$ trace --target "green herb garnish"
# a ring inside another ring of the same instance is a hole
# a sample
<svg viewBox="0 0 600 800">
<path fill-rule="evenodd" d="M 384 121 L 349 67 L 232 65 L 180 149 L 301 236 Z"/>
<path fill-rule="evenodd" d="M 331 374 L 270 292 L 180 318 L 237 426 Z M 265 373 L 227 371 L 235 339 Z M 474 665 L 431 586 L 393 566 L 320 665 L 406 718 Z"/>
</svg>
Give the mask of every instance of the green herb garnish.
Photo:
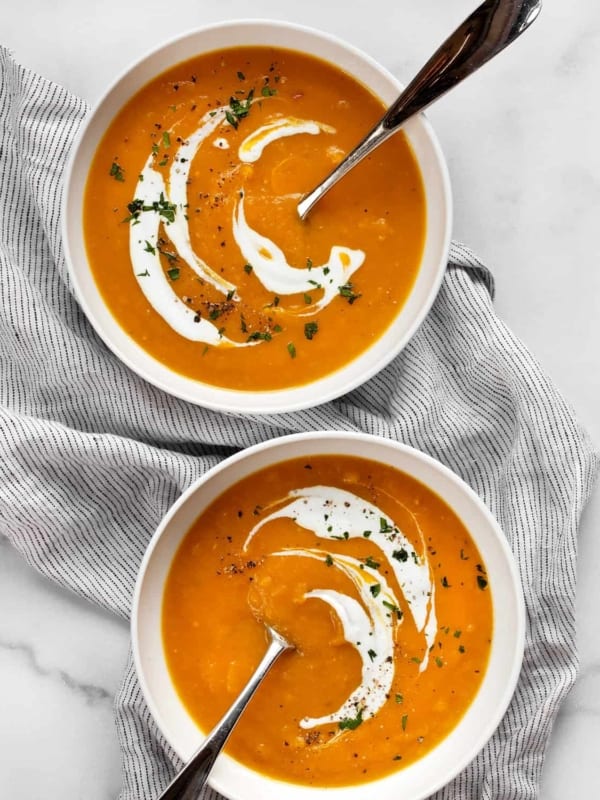
<svg viewBox="0 0 600 800">
<path fill-rule="evenodd" d="M 109 175 L 119 182 L 123 182 L 125 179 L 124 172 L 122 168 L 118 163 L 113 161 L 109 173 Z"/>
<path fill-rule="evenodd" d="M 363 559 L 365 565 L 373 569 L 378 569 L 380 565 L 380 563 L 376 561 L 370 556 L 366 557 L 368 558 Z"/>
<path fill-rule="evenodd" d="M 248 116 L 252 103 L 255 90 L 251 89 L 248 94 L 245 100 L 240 100 L 233 96 L 230 97 L 229 104 L 229 109 L 224 112 L 227 120 L 236 130 L 240 120 Z"/>
<path fill-rule="evenodd" d="M 362 716 L 363 710 L 360 708 L 355 718 L 349 718 L 342 720 L 338 723 L 339 730 L 354 730 L 359 727 L 363 720 Z"/>
<path fill-rule="evenodd" d="M 261 331 L 254 331 L 247 337 L 247 342 L 260 340 L 267 341 L 271 341 L 272 337 L 271 333 L 267 331 L 263 332 Z"/>
<path fill-rule="evenodd" d="M 304 324 L 304 332 L 305 336 L 308 340 L 312 340 L 318 331 L 318 326 L 317 322 L 309 322 Z"/>
<path fill-rule="evenodd" d="M 338 287 L 339 294 L 346 299 L 347 299 L 349 304 L 351 305 L 358 299 L 363 295 L 355 293 L 353 289 L 353 285 L 351 281 L 347 283 Z"/>
</svg>

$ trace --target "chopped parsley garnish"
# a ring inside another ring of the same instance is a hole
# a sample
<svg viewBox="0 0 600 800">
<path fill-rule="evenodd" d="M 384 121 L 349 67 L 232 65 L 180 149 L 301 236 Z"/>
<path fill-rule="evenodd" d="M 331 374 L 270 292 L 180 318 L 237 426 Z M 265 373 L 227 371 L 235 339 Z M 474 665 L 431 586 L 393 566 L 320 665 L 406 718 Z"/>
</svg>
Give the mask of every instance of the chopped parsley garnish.
<svg viewBox="0 0 600 800">
<path fill-rule="evenodd" d="M 308 340 L 312 340 L 315 335 L 318 331 L 318 326 L 317 322 L 311 322 L 305 323 L 304 328 L 304 332 L 305 336 Z"/>
<path fill-rule="evenodd" d="M 170 136 L 169 132 L 165 130 L 162 134 L 162 141 L 163 147 L 167 148 L 170 147 L 171 143 Z"/>
<path fill-rule="evenodd" d="M 338 287 L 339 294 L 346 299 L 347 299 L 349 304 L 351 305 L 358 299 L 363 295 L 358 294 L 353 291 L 353 285 L 351 281 L 347 283 Z"/>
<path fill-rule="evenodd" d="M 275 95 L 277 92 L 277 90 L 272 88 L 267 85 L 266 85 L 262 87 L 261 92 L 262 96 L 267 97 Z"/>
<path fill-rule="evenodd" d="M 398 618 L 398 619 L 402 619 L 403 613 L 400 608 L 396 605 L 385 600 L 383 600 L 382 603 L 384 606 L 393 612 L 395 612 Z"/>
<path fill-rule="evenodd" d="M 125 179 L 124 172 L 122 168 L 118 163 L 113 161 L 109 173 L 109 175 L 119 182 L 123 182 Z"/>
<path fill-rule="evenodd" d="M 327 554 L 325 558 L 325 564 L 328 566 L 332 566 L 334 562 L 333 563 L 333 559 L 330 554 Z"/>
<path fill-rule="evenodd" d="M 453 635 L 454 635 L 455 638 L 460 638 L 462 632 L 460 629 L 456 629 L 458 630 L 455 630 Z"/>
<path fill-rule="evenodd" d="M 403 695 L 399 693 L 396 693 L 395 696 L 395 702 L 398 704 L 402 704 L 403 702 Z"/>
<path fill-rule="evenodd" d="M 296 358 L 296 354 L 297 356 L 295 345 L 291 342 L 290 341 L 287 345 L 287 349 L 289 354 L 291 358 Z"/>
<path fill-rule="evenodd" d="M 381 585 L 378 583 L 376 584 L 372 584 L 369 588 L 371 593 L 373 597 L 377 597 L 380 593 L 381 589 Z"/>
<path fill-rule="evenodd" d="M 403 731 L 407 730 L 406 729 L 408 719 L 408 715 L 406 714 L 404 714 L 401 719 L 401 726 Z"/>
<path fill-rule="evenodd" d="M 312 304 L 312 298 L 309 294 L 305 293 L 304 294 L 304 301 L 307 305 Z"/>
<path fill-rule="evenodd" d="M 169 277 L 172 281 L 179 279 L 180 275 L 180 269 L 176 267 L 174 267 L 167 270 L 167 273 Z"/>
<path fill-rule="evenodd" d="M 306 267 L 309 271 L 312 269 L 313 265 L 312 259 L 308 258 L 306 260 Z"/>
<path fill-rule="evenodd" d="M 235 293 L 235 290 L 233 289 L 229 291 L 228 292 L 226 297 L 227 301 L 233 300 L 232 299 Z"/>
<path fill-rule="evenodd" d="M 137 276 L 142 277 L 146 277 L 150 275 L 149 271 L 146 269 L 145 271 L 141 273 L 137 273 Z"/>
<path fill-rule="evenodd" d="M 373 531 L 368 530 L 364 530 L 362 535 L 364 536 L 362 537 L 368 538 L 371 536 L 372 532 Z"/>
<path fill-rule="evenodd" d="M 465 647 L 463 645 L 459 645 L 458 649 L 459 653 L 464 654 L 465 652 Z"/>
<path fill-rule="evenodd" d="M 338 726 L 340 730 L 354 730 L 359 727 L 363 720 L 362 716 L 363 710 L 359 709 L 355 718 L 347 718 L 339 722 Z"/>
<path fill-rule="evenodd" d="M 380 532 L 382 533 L 386 533 L 393 532 L 394 528 L 390 524 L 386 518 L 382 517 L 380 517 Z"/>
<path fill-rule="evenodd" d="M 254 331 L 247 337 L 247 342 L 260 340 L 267 341 L 271 341 L 272 337 L 271 333 L 267 331 L 263 332 L 264 331 Z"/>
<path fill-rule="evenodd" d="M 437 666 L 437 667 L 442 668 L 444 664 L 443 660 L 439 657 L 439 656 L 435 658 L 435 662 Z"/>
<path fill-rule="evenodd" d="M 395 559 L 401 562 L 406 562 L 408 559 L 408 553 L 405 548 L 401 548 L 401 549 L 393 551 L 392 555 L 394 559 Z"/>
<path fill-rule="evenodd" d="M 372 661 L 377 657 L 377 653 L 373 649 L 369 649 L 368 651 L 368 655 L 371 661 Z"/>
<path fill-rule="evenodd" d="M 483 590 L 487 587 L 488 583 L 488 581 L 481 575 L 477 575 L 477 581 L 478 587 L 482 590 Z"/>
<path fill-rule="evenodd" d="M 379 562 L 375 561 L 371 556 L 366 557 L 368 558 L 363 559 L 365 565 L 373 569 L 378 569 L 380 565 Z"/>
<path fill-rule="evenodd" d="M 150 242 L 146 240 L 145 242 L 145 246 L 144 251 L 153 254 L 157 253 L 155 248 Z"/>
<path fill-rule="evenodd" d="M 451 587 L 446 576 L 442 576 L 444 577 L 441 580 L 441 585 L 445 588 L 449 588 Z"/>
<path fill-rule="evenodd" d="M 130 215 L 123 222 L 138 221 L 139 217 L 142 212 L 152 211 L 156 212 L 161 216 L 169 223 L 174 222 L 176 210 L 176 205 L 167 201 L 162 191 L 158 200 L 149 205 L 144 204 L 143 200 L 136 198 L 126 206 Z"/>
<path fill-rule="evenodd" d="M 244 81 L 245 80 L 245 76 L 243 72 L 239 71 L 237 71 L 237 76 L 240 81 Z"/>
<path fill-rule="evenodd" d="M 229 109 L 225 111 L 225 116 L 230 125 L 236 129 L 237 129 L 240 120 L 248 116 L 252 104 L 254 93 L 254 89 L 251 89 L 248 94 L 245 100 L 240 100 L 233 96 L 230 97 L 229 104 Z"/>
</svg>

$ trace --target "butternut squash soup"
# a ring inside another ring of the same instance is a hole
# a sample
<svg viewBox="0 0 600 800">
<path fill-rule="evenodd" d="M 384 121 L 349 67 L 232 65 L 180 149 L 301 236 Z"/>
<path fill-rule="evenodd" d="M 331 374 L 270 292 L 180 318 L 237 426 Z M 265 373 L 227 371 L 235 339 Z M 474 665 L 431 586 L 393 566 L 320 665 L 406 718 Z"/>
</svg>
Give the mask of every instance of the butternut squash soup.
<svg viewBox="0 0 600 800">
<path fill-rule="evenodd" d="M 227 745 L 227 752 L 253 769 L 287 781 L 318 786 L 348 785 L 375 780 L 416 761 L 441 742 L 458 723 L 479 689 L 488 661 L 494 624 L 486 566 L 463 523 L 441 498 L 410 476 L 384 464 L 352 456 L 327 455 L 285 461 L 260 470 L 232 486 L 208 506 L 185 537 L 174 558 L 165 587 L 162 612 L 163 642 L 170 674 L 183 703 L 202 731 L 210 730 L 238 694 L 266 650 L 264 622 L 271 624 L 297 647 L 278 660 L 246 710 Z"/>
<path fill-rule="evenodd" d="M 298 52 L 264 47 L 239 47 L 201 55 L 169 69 L 138 91 L 113 119 L 93 158 L 84 195 L 84 233 L 89 263 L 102 297 L 121 327 L 154 358 L 182 375 L 220 387 L 258 391 L 296 387 L 324 377 L 352 361 L 381 336 L 401 310 L 415 281 L 424 247 L 426 214 L 424 190 L 418 165 L 404 134 L 395 135 L 338 184 L 303 223 L 295 211 L 299 199 L 327 174 L 382 115 L 382 103 L 361 83 L 329 63 Z"/>
</svg>

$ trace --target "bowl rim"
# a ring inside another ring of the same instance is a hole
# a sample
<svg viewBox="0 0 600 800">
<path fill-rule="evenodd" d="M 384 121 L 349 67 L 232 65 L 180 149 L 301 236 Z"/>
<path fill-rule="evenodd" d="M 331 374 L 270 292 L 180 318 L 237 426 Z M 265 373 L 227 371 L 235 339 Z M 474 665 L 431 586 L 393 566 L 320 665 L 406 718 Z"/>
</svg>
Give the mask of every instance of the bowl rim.
<svg viewBox="0 0 600 800">
<path fill-rule="evenodd" d="M 526 628 L 526 610 L 523 590 L 515 558 L 502 528 L 483 500 L 461 477 L 435 458 L 407 444 L 369 433 L 323 430 L 291 434 L 269 439 L 236 452 L 209 469 L 189 486 L 168 510 L 149 541 L 138 571 L 132 601 L 130 626 L 133 661 L 144 699 L 158 727 L 178 755 L 185 760 L 175 743 L 165 734 L 164 719 L 147 682 L 140 646 L 140 610 L 144 580 L 158 543 L 179 511 L 205 485 L 240 462 L 270 450 L 282 449 L 281 455 L 268 461 L 269 466 L 295 457 L 299 454 L 286 454 L 287 446 L 300 442 L 314 442 L 314 455 L 319 454 L 319 444 L 325 438 L 331 441 L 350 441 L 393 449 L 438 472 L 442 478 L 464 495 L 486 521 L 500 550 L 510 577 L 510 588 L 515 600 L 514 655 L 503 688 L 493 710 L 472 746 L 421 793 L 411 795 L 409 800 L 425 800 L 455 778 L 481 751 L 497 729 L 513 697 L 520 676 L 524 656 Z M 370 782 L 331 787 L 311 786 L 287 782 L 244 765 L 249 771 L 283 790 L 294 791 L 294 797 L 300 796 L 300 789 L 316 798 L 325 792 L 344 800 L 352 794 L 352 800 L 360 796 L 368 800 L 379 796 L 384 784 L 399 773 L 392 773 Z M 209 779 L 209 785 L 229 798 L 219 778 L 213 779 L 214 773 Z M 218 758 L 238 764 L 242 763 L 227 754 L 223 754 Z M 428 486 L 430 490 L 437 494 L 452 508 L 450 502 L 435 488 Z M 493 599 L 494 627 L 497 623 L 498 609 Z M 483 681 L 470 705 L 474 703 L 486 680 L 484 673 Z M 221 489 L 209 503 L 213 501 L 227 489 Z M 429 753 L 433 752 L 444 742 L 443 738 Z M 240 479 L 239 475 L 228 486 L 234 485 Z M 370 787 L 376 787 L 375 794 L 369 792 Z M 256 467 L 249 475 L 265 467 Z M 477 546 L 478 541 L 469 530 Z M 392 464 L 392 469 L 401 469 Z M 184 533 L 177 546 L 183 541 Z"/>
<path fill-rule="evenodd" d="M 96 101 L 73 141 L 65 169 L 61 205 L 61 236 L 66 265 L 76 299 L 96 333 L 117 358 L 143 380 L 172 396 L 209 409 L 231 413 L 250 414 L 256 413 L 277 414 L 313 408 L 335 399 L 364 384 L 388 365 L 392 359 L 402 351 L 418 330 L 434 303 L 445 274 L 450 250 L 453 215 L 452 193 L 448 168 L 438 139 L 424 114 L 417 115 L 404 126 L 407 134 L 413 129 L 426 137 L 432 153 L 438 180 L 442 190 L 439 200 L 443 222 L 443 233 L 437 247 L 440 253 L 439 261 L 420 307 L 404 332 L 370 364 L 365 363 L 355 376 L 343 376 L 352 365 L 364 360 L 402 314 L 402 310 L 372 344 L 349 362 L 311 382 L 273 390 L 244 390 L 218 386 L 178 373 L 146 352 L 117 322 L 96 285 L 96 290 L 100 303 L 106 308 L 129 343 L 134 345 L 135 355 L 125 352 L 123 344 L 114 340 L 114 336 L 105 330 L 83 288 L 80 276 L 89 273 L 96 284 L 88 257 L 76 259 L 71 245 L 76 235 L 73 228 L 82 227 L 81 219 L 73 220 L 69 210 L 70 201 L 79 168 L 89 169 L 89 159 L 79 165 L 80 151 L 93 130 L 96 119 L 119 86 L 146 63 L 163 52 L 190 39 L 220 31 L 267 27 L 275 31 L 291 32 L 342 50 L 379 74 L 381 78 L 400 92 L 404 87 L 389 70 L 364 51 L 334 34 L 293 22 L 263 18 L 240 18 L 200 26 L 165 40 L 146 51 L 122 70 Z M 426 188 L 422 163 L 417 160 L 423 183 Z M 150 367 L 159 370 L 161 375 L 149 374 Z M 324 51 L 318 57 L 325 61 L 330 60 Z M 284 49 L 299 50 L 299 47 L 284 45 Z M 122 106 L 122 102 L 111 114 L 112 118 Z M 221 48 L 215 47 L 204 52 L 211 52 Z M 352 75 L 363 84 L 362 78 Z"/>
</svg>

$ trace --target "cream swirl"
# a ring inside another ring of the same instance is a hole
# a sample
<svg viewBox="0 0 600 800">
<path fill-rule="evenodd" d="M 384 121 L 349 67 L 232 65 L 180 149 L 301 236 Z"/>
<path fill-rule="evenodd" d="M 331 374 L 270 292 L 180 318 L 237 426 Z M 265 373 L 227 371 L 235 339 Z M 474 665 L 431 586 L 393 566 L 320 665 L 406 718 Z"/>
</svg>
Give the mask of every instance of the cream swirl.
<svg viewBox="0 0 600 800">
<path fill-rule="evenodd" d="M 186 140 L 181 141 L 172 159 L 167 183 L 155 166 L 155 154 L 151 154 L 145 163 L 136 186 L 134 204 L 138 204 L 139 210 L 130 228 L 129 244 L 131 263 L 139 285 L 151 306 L 173 330 L 183 337 L 215 346 L 241 346 L 260 344 L 261 340 L 249 342 L 236 342 L 224 336 L 222 330 L 187 307 L 178 296 L 162 271 L 158 243 L 163 222 L 163 233 L 170 241 L 178 262 L 187 264 L 203 282 L 207 282 L 233 302 L 240 302 L 236 285 L 225 279 L 198 254 L 192 245 L 187 208 L 191 164 L 202 145 L 226 123 L 227 107 L 220 107 L 203 114 L 196 129 Z M 297 308 L 288 312 L 307 316 L 316 313 L 329 304 L 364 261 L 364 252 L 339 246 L 332 246 L 328 262 L 318 267 L 297 268 L 289 264 L 281 248 L 249 225 L 245 215 L 243 191 L 234 204 L 232 219 L 233 236 L 243 256 L 253 266 L 253 274 L 267 290 L 283 296 L 322 290 L 320 299 L 298 312 Z M 240 162 L 255 163 L 262 155 L 265 147 L 278 139 L 301 134 L 317 135 L 322 132 L 336 132 L 330 126 L 314 121 L 286 117 L 276 119 L 254 130 L 243 140 L 238 153 Z M 152 209 L 161 198 L 171 210 L 168 222 Z M 216 136 L 211 143 L 222 150 L 229 142 L 222 136 Z M 279 305 L 278 314 L 286 313 L 285 306 Z"/>
<path fill-rule="evenodd" d="M 245 551 L 260 530 L 274 520 L 281 518 L 292 519 L 297 525 L 313 532 L 317 537 L 328 540 L 369 539 L 384 553 L 406 601 L 405 608 L 412 617 L 418 630 L 424 634 L 424 645 L 419 670 L 427 669 L 429 652 L 438 630 L 435 609 L 435 587 L 424 540 L 419 529 L 421 550 L 420 554 L 393 520 L 378 507 L 351 492 L 330 486 L 317 485 L 293 490 L 274 504 L 283 506 L 269 514 L 251 529 L 244 544 Z M 270 555 L 282 557 L 304 557 L 323 560 L 340 570 L 350 578 L 357 590 L 362 606 L 354 599 L 325 588 L 316 589 L 306 593 L 305 598 L 317 598 L 329 604 L 339 617 L 346 640 L 356 648 L 362 660 L 362 682 L 338 710 L 323 717 L 302 719 L 301 726 L 308 727 L 351 718 L 374 716 L 387 700 L 394 675 L 394 631 L 403 620 L 403 612 L 393 591 L 379 570 L 379 563 L 370 557 L 361 561 L 347 555 L 308 548 L 293 548 L 276 551 Z"/>
</svg>

